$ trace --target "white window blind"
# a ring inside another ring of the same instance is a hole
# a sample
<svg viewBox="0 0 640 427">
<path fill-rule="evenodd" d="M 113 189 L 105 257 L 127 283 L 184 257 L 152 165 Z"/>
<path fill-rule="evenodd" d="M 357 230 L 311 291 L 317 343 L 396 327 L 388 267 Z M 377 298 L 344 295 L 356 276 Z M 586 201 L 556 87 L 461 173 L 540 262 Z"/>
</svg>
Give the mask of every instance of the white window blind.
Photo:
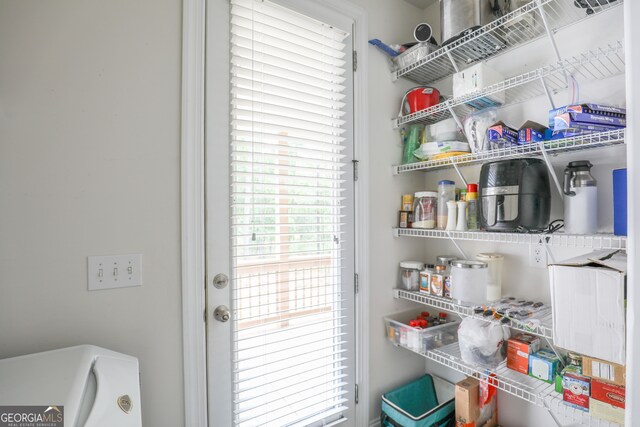
<svg viewBox="0 0 640 427">
<path fill-rule="evenodd" d="M 268 1 L 231 0 L 231 101 L 232 225 L 233 383 L 234 419 L 237 426 L 288 426 L 333 425 L 345 420 L 342 415 L 348 407 L 347 342 L 351 339 L 344 330 L 348 311 L 342 289 L 345 181 L 346 47 L 344 40 L 349 34 Z"/>
</svg>

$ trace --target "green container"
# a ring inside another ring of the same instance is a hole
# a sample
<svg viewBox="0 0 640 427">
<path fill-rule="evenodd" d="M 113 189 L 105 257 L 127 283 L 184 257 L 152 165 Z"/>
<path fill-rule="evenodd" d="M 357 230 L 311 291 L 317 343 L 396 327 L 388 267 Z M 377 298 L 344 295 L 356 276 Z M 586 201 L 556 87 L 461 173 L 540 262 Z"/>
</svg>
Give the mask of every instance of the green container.
<svg viewBox="0 0 640 427">
<path fill-rule="evenodd" d="M 385 427 L 455 427 L 455 401 L 452 399 L 439 403 L 432 375 L 427 374 L 422 377 L 387 393 L 382 396 L 382 404 L 381 425 Z"/>
</svg>

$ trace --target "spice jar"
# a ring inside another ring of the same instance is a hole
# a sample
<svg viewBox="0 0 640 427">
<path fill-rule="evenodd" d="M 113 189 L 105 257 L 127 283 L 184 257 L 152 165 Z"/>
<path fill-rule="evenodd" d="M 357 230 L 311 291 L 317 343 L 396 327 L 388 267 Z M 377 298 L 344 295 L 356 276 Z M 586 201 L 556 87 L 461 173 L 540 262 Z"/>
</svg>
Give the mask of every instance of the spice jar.
<svg viewBox="0 0 640 427">
<path fill-rule="evenodd" d="M 431 229 L 436 228 L 437 202 L 437 192 L 425 191 L 415 193 L 413 208 L 414 217 L 413 221 L 412 228 Z"/>
<path fill-rule="evenodd" d="M 430 277 L 430 294 L 436 296 L 444 296 L 445 283 L 449 278 L 449 271 L 445 265 L 436 265 L 434 270 Z"/>
<path fill-rule="evenodd" d="M 424 263 L 416 261 L 404 261 L 400 263 L 400 289 L 411 291 L 418 291 L 420 284 L 420 273 L 424 268 Z"/>
</svg>

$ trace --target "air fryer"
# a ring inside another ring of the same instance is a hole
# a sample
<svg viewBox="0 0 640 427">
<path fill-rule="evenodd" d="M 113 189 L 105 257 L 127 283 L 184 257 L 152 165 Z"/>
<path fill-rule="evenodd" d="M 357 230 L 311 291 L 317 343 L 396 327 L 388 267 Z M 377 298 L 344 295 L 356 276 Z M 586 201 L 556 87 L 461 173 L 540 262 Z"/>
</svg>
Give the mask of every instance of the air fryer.
<svg viewBox="0 0 640 427">
<path fill-rule="evenodd" d="M 544 162 L 538 159 L 530 159 L 526 158 L 493 162 L 483 164 L 480 175 L 480 222 L 483 229 L 490 231 L 503 231 L 507 232 L 520 230 L 535 231 L 544 229 L 549 225 L 550 211 L 550 189 L 549 176 Z"/>
</svg>

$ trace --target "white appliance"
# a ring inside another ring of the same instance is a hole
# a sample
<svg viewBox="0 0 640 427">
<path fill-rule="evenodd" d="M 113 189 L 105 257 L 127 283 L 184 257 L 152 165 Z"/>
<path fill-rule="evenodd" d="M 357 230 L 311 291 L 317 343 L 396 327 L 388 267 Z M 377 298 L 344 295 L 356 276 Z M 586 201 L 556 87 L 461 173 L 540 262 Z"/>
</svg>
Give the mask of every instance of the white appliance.
<svg viewBox="0 0 640 427">
<path fill-rule="evenodd" d="M 141 414 L 138 358 L 89 345 L 73 347 L 0 360 L 0 405 L 53 405 L 64 406 L 64 425 L 75 427 L 142 427 Z"/>
</svg>

